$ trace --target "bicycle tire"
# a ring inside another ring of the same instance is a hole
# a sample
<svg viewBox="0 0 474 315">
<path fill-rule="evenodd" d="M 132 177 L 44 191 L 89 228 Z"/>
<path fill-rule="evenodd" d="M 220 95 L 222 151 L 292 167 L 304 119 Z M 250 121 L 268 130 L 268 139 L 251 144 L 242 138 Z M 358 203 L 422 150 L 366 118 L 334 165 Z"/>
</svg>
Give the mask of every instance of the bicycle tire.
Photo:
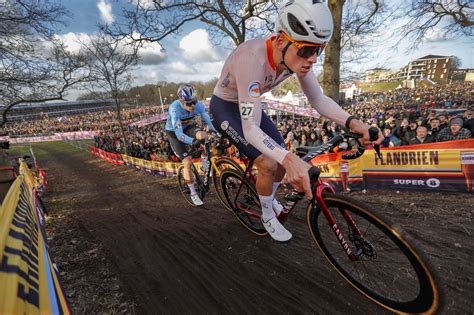
<svg viewBox="0 0 474 315">
<path fill-rule="evenodd" d="M 393 312 L 412 313 L 434 313 L 439 305 L 438 291 L 434 278 L 426 264 L 421 257 L 409 243 L 394 229 L 379 217 L 375 215 L 364 205 L 348 197 L 335 194 L 323 194 L 323 199 L 337 223 L 340 231 L 352 252 L 358 256 L 358 260 L 354 263 L 348 258 L 336 234 L 334 225 L 331 227 L 320 205 L 313 208 L 310 202 L 308 206 L 307 219 L 309 228 L 314 240 L 323 254 L 332 266 L 338 271 L 340 275 L 358 291 L 379 305 Z M 349 236 L 352 232 L 341 213 L 341 209 L 346 210 L 350 215 L 363 235 L 362 241 L 355 236 Z M 365 277 L 359 275 L 365 272 L 375 272 Z M 381 246 L 390 246 L 391 250 L 383 248 Z M 394 267 L 393 272 L 388 269 Z M 404 280 L 399 280 L 406 276 Z"/>
<path fill-rule="evenodd" d="M 260 236 L 264 236 L 268 233 L 263 226 L 261 219 L 261 209 L 258 195 L 256 192 L 254 184 L 246 178 L 242 179 L 244 174 L 237 170 L 229 168 L 223 171 L 220 178 L 221 178 L 220 185 L 227 202 L 232 208 L 233 212 L 239 221 L 250 231 Z M 243 181 L 243 186 L 238 197 L 239 208 L 235 205 L 235 195 L 231 193 L 233 192 L 237 193 L 238 189 L 228 189 L 227 186 L 230 185 L 240 187 Z M 247 211 L 244 211 L 240 208 L 246 208 Z"/>
<path fill-rule="evenodd" d="M 178 184 L 181 192 L 184 198 L 190 205 L 195 206 L 195 205 L 190 196 L 190 192 L 189 188 L 184 179 L 183 170 L 184 170 L 184 166 L 182 165 L 178 168 L 177 172 L 178 176 L 177 175 L 178 180 Z M 196 188 L 201 199 L 202 200 L 203 200 L 205 196 L 205 192 L 201 190 L 200 184 L 199 186 L 196 180 Z M 193 171 L 193 176 L 197 176 L 194 173 L 194 168 Z"/>
<path fill-rule="evenodd" d="M 230 168 L 235 169 L 239 171 L 243 174 L 244 172 L 240 165 L 232 159 L 227 157 L 219 157 L 214 163 L 215 167 L 212 168 L 212 175 L 214 188 L 217 196 L 221 202 L 227 210 L 233 213 L 233 209 L 227 201 L 221 189 L 220 180 L 220 175 L 225 169 Z M 216 171 L 219 170 L 219 173 Z"/>
</svg>

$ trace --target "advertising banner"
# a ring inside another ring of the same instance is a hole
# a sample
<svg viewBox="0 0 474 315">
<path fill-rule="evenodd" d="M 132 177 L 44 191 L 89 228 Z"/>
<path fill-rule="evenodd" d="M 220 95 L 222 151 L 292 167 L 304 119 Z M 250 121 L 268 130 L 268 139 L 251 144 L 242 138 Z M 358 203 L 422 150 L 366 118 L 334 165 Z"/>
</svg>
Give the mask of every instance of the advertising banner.
<svg viewBox="0 0 474 315">
<path fill-rule="evenodd" d="M 344 161 L 341 153 L 326 154 L 313 159 L 311 163 L 321 168 L 321 179 L 330 183 L 337 190 L 342 191 L 345 187 L 373 189 L 377 188 L 402 190 L 403 189 L 441 191 L 459 191 L 472 192 L 472 187 L 474 175 L 474 139 L 388 148 L 381 149 L 381 159 L 378 158 L 373 150 L 367 150 L 363 156 L 355 160 Z"/>
<path fill-rule="evenodd" d="M 153 116 L 139 121 L 134 123 L 131 123 L 130 126 L 144 127 L 144 126 L 155 123 L 161 121 L 166 120 L 168 116 L 168 113 L 163 113 L 165 114 L 158 114 Z"/>
<path fill-rule="evenodd" d="M 382 151 L 380 160 L 373 151 L 369 151 L 364 157 L 362 165 L 363 182 L 366 188 L 374 188 L 378 187 L 392 189 L 436 190 L 443 191 L 472 191 L 472 182 L 474 167 L 474 148 L 438 148 L 434 143 L 432 147 L 428 146 L 419 149 L 415 146 L 406 147 L 406 149 L 400 148 L 402 150 L 391 149 Z"/>
<path fill-rule="evenodd" d="M 342 160 L 342 152 L 319 155 L 310 162 L 321 169 L 320 178 L 334 187 L 335 191 L 345 191 L 361 189 L 373 189 L 378 188 L 400 190 L 404 189 L 446 191 L 459 191 L 472 192 L 474 176 L 474 139 L 388 148 L 382 149 L 382 159 L 378 158 L 373 150 L 367 150 L 363 156 L 355 160 Z M 128 166 L 143 170 L 156 175 L 170 175 L 175 176 L 181 163 L 149 161 L 122 155 L 122 159 Z M 199 171 L 200 160 L 196 158 L 195 165 Z M 93 153 L 99 157 L 101 154 Z"/>
<path fill-rule="evenodd" d="M 17 138 L 8 136 L 4 136 L 0 137 L 0 141 L 8 141 L 12 144 L 26 143 L 41 142 L 53 141 L 72 140 L 81 140 L 92 139 L 101 131 L 78 131 L 76 132 L 55 133 L 54 135 L 43 136 L 21 137 Z"/>
<path fill-rule="evenodd" d="M 290 114 L 295 114 L 308 117 L 317 118 L 321 115 L 313 108 L 307 108 L 290 104 L 278 102 L 270 101 L 266 101 L 267 107 L 267 109 L 271 109 L 276 110 L 283 111 Z"/>
<path fill-rule="evenodd" d="M 362 179 L 361 164 L 355 161 L 342 160 L 342 153 L 332 153 L 319 156 L 312 160 L 311 164 L 318 167 L 321 170 L 320 177 L 323 181 L 328 183 L 337 191 L 341 191 L 360 190 L 362 187 Z"/>
<path fill-rule="evenodd" d="M 13 183 L 2 204 L 0 210 L 0 314 L 70 314 L 65 294 L 61 286 L 56 266 L 50 254 L 46 241 L 44 215 L 44 210 L 36 195 L 36 181 L 26 164 L 22 162 L 20 166 L 20 174 Z"/>
</svg>

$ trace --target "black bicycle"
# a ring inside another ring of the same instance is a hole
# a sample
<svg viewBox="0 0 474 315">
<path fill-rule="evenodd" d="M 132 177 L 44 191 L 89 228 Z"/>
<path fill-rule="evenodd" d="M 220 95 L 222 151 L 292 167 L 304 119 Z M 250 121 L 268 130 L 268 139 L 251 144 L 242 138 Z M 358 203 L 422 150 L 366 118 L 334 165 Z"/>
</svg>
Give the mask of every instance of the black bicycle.
<svg viewBox="0 0 474 315">
<path fill-rule="evenodd" d="M 194 157 L 198 157 L 202 156 L 201 162 L 198 163 L 201 174 L 198 170 L 195 163 L 192 164 L 192 172 L 199 197 L 203 200 L 210 191 L 210 184 L 212 179 L 216 194 L 220 200 L 227 209 L 231 210 L 232 208 L 228 203 L 221 189 L 220 180 L 220 176 L 223 171 L 227 169 L 232 169 L 243 173 L 243 171 L 239 164 L 230 157 L 216 156 L 211 149 L 211 146 L 216 136 L 212 134 L 206 138 L 204 144 L 197 148 L 191 147 L 189 151 L 190 156 Z M 184 167 L 182 164 L 178 169 L 177 173 L 179 188 L 185 199 L 189 204 L 194 205 L 190 195 L 190 190 L 184 178 Z"/>
</svg>

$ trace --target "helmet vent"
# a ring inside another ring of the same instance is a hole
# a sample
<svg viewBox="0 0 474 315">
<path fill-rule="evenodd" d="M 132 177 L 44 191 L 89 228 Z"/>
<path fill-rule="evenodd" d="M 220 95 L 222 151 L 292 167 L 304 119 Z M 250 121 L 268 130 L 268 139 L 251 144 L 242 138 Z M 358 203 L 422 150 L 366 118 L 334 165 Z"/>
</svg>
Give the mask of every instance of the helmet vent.
<svg viewBox="0 0 474 315">
<path fill-rule="evenodd" d="M 287 18 L 288 16 L 288 21 L 291 28 L 296 34 L 307 36 L 308 34 L 308 33 L 301 23 L 298 20 L 293 14 L 289 13 L 288 12 Z"/>
<path fill-rule="evenodd" d="M 312 33 L 318 38 L 325 39 L 327 38 L 327 36 L 321 35 L 319 35 L 315 32 Z"/>
</svg>

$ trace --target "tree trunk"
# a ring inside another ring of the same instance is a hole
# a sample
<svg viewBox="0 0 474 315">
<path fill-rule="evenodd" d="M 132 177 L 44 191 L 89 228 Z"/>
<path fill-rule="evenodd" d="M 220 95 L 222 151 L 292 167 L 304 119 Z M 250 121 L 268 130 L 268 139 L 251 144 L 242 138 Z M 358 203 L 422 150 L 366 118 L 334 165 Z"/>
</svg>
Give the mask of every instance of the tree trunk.
<svg viewBox="0 0 474 315">
<path fill-rule="evenodd" d="M 329 0 L 328 4 L 333 16 L 334 24 L 334 29 L 332 37 L 325 50 L 325 58 L 323 68 L 324 72 L 322 86 L 324 94 L 332 98 L 335 102 L 339 103 L 340 66 L 341 44 L 341 31 L 343 7 L 345 0 Z"/>
<path fill-rule="evenodd" d="M 128 143 L 125 132 L 122 120 L 121 113 L 121 109 L 120 100 L 117 95 L 114 98 L 117 109 L 117 117 L 119 124 L 123 140 L 125 152 L 128 156 Z"/>
</svg>

